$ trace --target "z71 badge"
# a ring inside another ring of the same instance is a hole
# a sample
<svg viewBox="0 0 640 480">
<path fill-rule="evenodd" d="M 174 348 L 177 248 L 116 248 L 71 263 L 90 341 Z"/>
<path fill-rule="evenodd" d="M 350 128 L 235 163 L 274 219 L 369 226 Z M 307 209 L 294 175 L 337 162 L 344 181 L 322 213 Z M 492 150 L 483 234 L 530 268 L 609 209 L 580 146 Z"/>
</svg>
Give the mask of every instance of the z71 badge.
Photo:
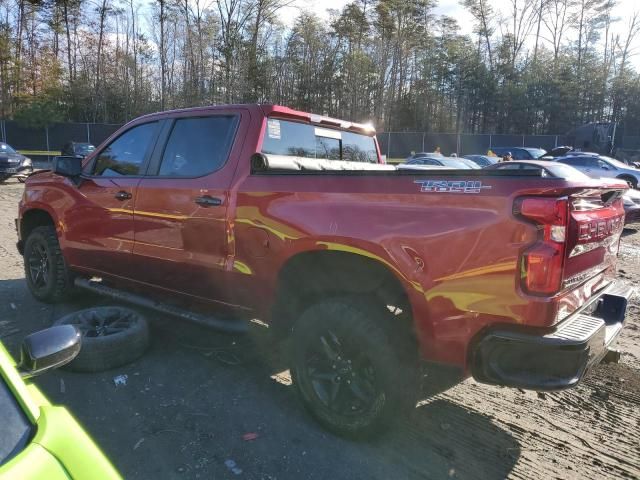
<svg viewBox="0 0 640 480">
<path fill-rule="evenodd" d="M 415 183 L 421 184 L 421 192 L 440 193 L 456 193 L 475 194 L 479 193 L 484 189 L 491 189 L 491 186 L 483 185 L 481 181 L 466 181 L 462 180 L 458 181 L 434 180 L 416 180 Z"/>
</svg>

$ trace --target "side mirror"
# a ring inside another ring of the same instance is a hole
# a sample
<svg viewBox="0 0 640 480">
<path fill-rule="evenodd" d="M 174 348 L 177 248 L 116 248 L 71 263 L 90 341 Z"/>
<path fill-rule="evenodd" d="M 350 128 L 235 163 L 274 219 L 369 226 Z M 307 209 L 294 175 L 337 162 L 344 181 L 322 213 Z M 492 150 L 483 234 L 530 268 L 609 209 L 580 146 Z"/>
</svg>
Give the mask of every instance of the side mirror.
<svg viewBox="0 0 640 480">
<path fill-rule="evenodd" d="M 59 156 L 53 158 L 52 165 L 52 171 L 57 174 L 68 177 L 75 177 L 79 176 L 82 172 L 82 164 L 83 158 L 75 156 Z"/>
<path fill-rule="evenodd" d="M 30 378 L 66 364 L 73 360 L 81 350 L 81 333 L 74 325 L 60 325 L 33 333 L 25 337 L 21 346 L 21 358 L 18 369 L 23 378 Z"/>
<path fill-rule="evenodd" d="M 603 168 L 601 169 L 606 170 L 610 170 L 610 167 L 609 167 L 605 165 L 601 167 Z"/>
</svg>

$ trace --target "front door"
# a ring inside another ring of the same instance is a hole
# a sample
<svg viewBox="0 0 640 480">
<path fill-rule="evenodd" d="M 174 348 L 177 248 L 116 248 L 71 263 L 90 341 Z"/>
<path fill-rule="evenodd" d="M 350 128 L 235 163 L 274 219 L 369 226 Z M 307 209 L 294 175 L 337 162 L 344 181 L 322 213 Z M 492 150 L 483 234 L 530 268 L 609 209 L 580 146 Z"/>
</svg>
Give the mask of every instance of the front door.
<svg viewBox="0 0 640 480">
<path fill-rule="evenodd" d="M 158 122 L 151 122 L 134 126 L 124 132 L 98 152 L 87 165 L 77 188 L 77 194 L 72 198 L 76 205 L 67 209 L 63 222 L 65 256 L 67 261 L 72 267 L 126 277 L 132 275 L 130 263 L 134 237 L 133 211 L 138 187 L 158 133 Z"/>
<path fill-rule="evenodd" d="M 135 208 L 135 242 L 133 251 L 136 279 L 161 288 L 215 301 L 224 301 L 227 297 L 225 289 L 224 270 L 228 253 L 227 222 L 226 215 L 229 204 L 229 187 L 232 181 L 246 126 L 241 114 L 216 111 L 215 115 L 174 118 L 166 129 L 164 145 L 159 145 L 152 158 L 148 176 L 140 181 Z"/>
</svg>

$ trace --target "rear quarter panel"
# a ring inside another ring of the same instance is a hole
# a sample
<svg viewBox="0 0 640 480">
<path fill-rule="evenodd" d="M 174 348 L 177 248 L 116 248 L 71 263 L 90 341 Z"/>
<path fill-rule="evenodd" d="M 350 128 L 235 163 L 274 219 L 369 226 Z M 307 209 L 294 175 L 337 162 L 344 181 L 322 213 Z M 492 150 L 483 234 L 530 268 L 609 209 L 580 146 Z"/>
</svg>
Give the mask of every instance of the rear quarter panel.
<svg viewBox="0 0 640 480">
<path fill-rule="evenodd" d="M 401 282 L 411 301 L 415 325 L 425 358 L 463 365 L 469 340 L 488 323 L 505 322 L 544 326 L 554 322 L 558 301 L 527 297 L 519 291 L 518 260 L 521 250 L 536 239 L 536 231 L 533 226 L 515 219 L 512 213 L 513 198 L 523 195 L 558 195 L 567 190 L 567 183 L 555 179 L 472 176 L 468 180 L 481 180 L 484 187 L 479 193 L 427 193 L 421 191 L 421 180 L 447 178 L 440 175 L 265 175 L 248 175 L 238 188 L 235 215 L 235 256 L 232 283 L 240 301 L 257 305 L 266 318 L 277 286 L 277 274 L 288 259 L 301 252 L 312 250 L 341 250 L 372 258 L 388 266 Z M 453 180 L 465 180 L 464 176 L 455 176 Z"/>
</svg>

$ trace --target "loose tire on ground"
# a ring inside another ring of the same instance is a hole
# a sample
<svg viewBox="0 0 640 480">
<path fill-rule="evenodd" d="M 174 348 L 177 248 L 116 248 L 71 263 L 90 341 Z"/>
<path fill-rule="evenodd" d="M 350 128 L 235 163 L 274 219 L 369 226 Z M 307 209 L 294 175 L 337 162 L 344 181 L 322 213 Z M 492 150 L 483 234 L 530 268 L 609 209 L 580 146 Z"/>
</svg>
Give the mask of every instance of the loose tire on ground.
<svg viewBox="0 0 640 480">
<path fill-rule="evenodd" d="M 60 248 L 55 228 L 51 226 L 41 226 L 33 229 L 26 238 L 23 257 L 24 261 L 25 277 L 30 291 L 35 298 L 46 303 L 57 303 L 66 299 L 72 291 L 71 277 Z"/>
<path fill-rule="evenodd" d="M 82 348 L 77 357 L 64 368 L 80 372 L 98 372 L 122 366 L 131 362 L 143 355 L 149 344 L 149 330 L 147 322 L 141 314 L 131 309 L 119 307 L 97 307 L 78 311 L 65 316 L 53 323 L 57 325 L 71 324 L 79 328 L 82 334 Z"/>
<path fill-rule="evenodd" d="M 399 329 L 389 328 L 395 319 L 387 317 L 384 308 L 367 307 L 360 299 L 347 297 L 323 301 L 308 308 L 294 326 L 292 341 L 292 378 L 302 402 L 314 418 L 329 430 L 339 435 L 354 438 L 363 438 L 381 432 L 400 416 L 410 413 L 415 407 L 419 389 L 417 355 L 401 351 L 402 338 L 393 336 Z"/>
</svg>

